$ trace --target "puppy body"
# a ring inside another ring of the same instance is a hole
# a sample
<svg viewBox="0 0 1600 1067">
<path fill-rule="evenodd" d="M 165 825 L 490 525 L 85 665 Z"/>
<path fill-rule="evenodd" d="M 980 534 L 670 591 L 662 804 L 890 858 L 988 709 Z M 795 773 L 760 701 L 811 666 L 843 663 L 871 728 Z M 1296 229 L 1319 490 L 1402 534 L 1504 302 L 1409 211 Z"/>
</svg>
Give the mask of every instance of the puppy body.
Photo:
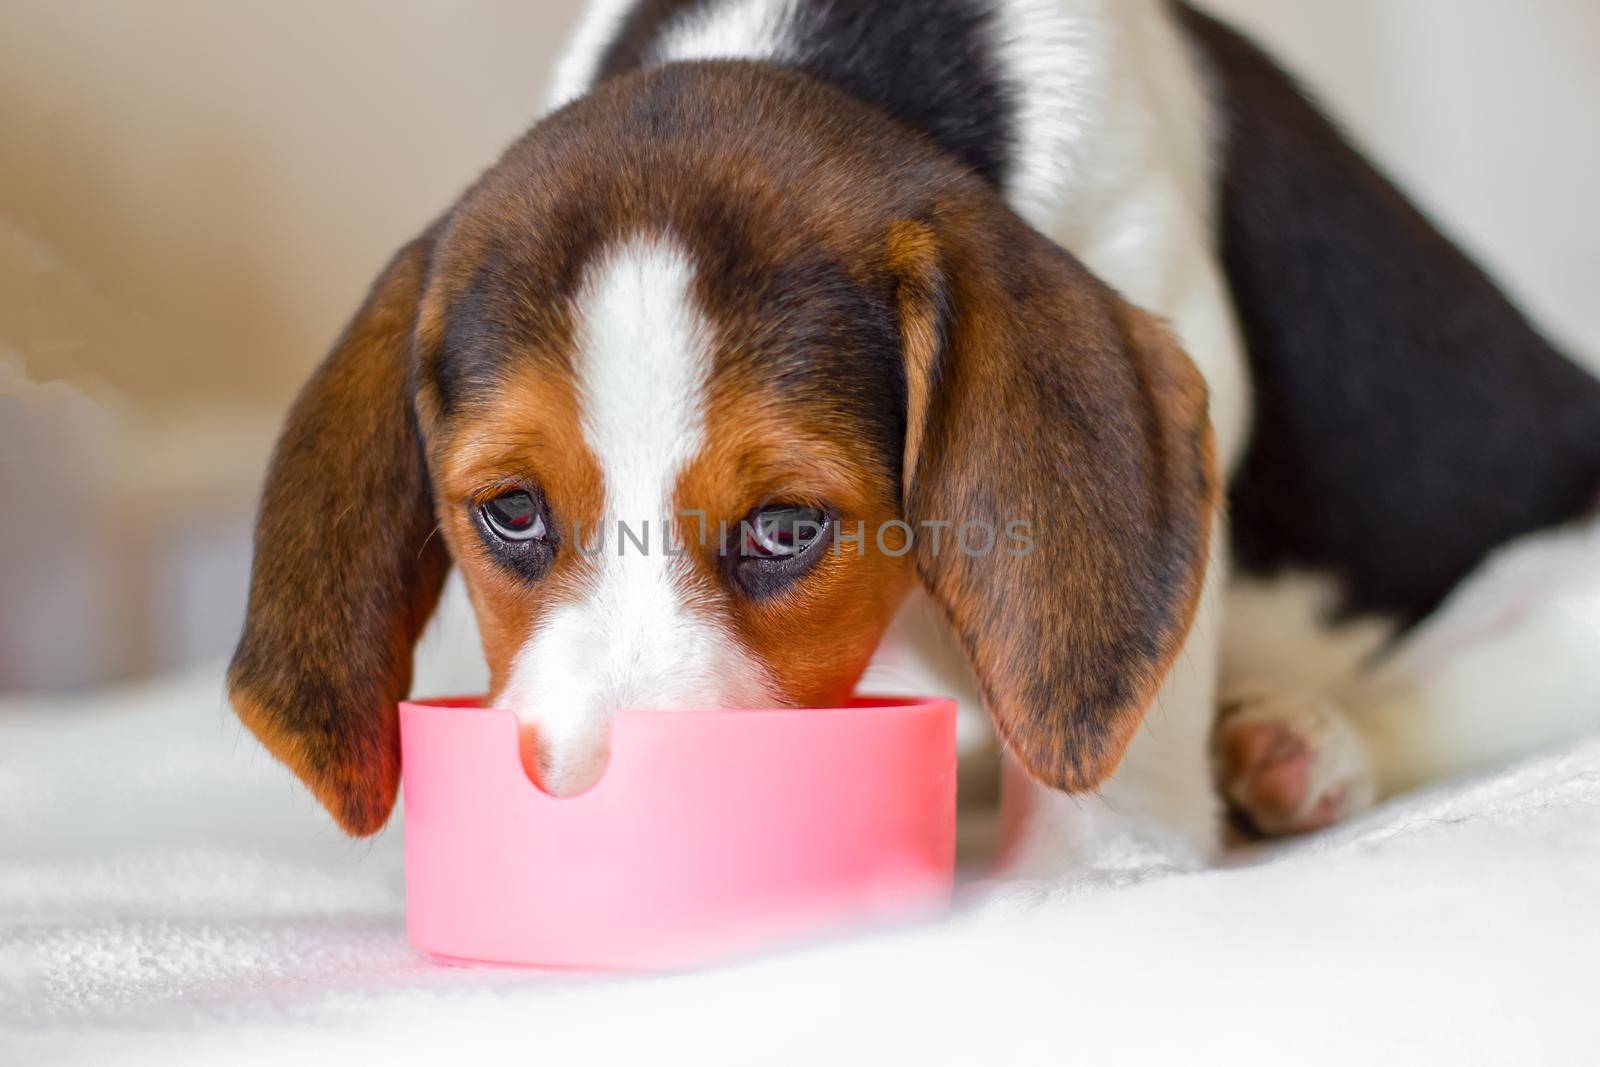
<svg viewBox="0 0 1600 1067">
<path fill-rule="evenodd" d="M 1520 646 L 1422 637 L 1483 634 L 1505 580 L 1474 582 L 1497 547 L 1529 537 L 1539 559 L 1592 562 L 1592 538 L 1538 533 L 1574 521 L 1600 485 L 1600 386 L 1545 345 L 1490 284 L 1357 155 L 1257 51 L 1185 6 L 1153 0 L 636 0 L 595 4 L 558 75 L 552 112 L 394 262 L 293 411 L 263 501 L 249 618 L 230 680 L 239 713 L 354 833 L 381 826 L 396 788 L 393 704 L 408 688 L 410 646 L 450 562 L 461 571 L 479 619 L 495 699 L 522 717 L 528 770 L 552 792 L 581 790 L 603 770 L 610 713 L 619 707 L 834 703 L 874 658 L 873 687 L 958 693 L 974 745 L 980 707 L 992 718 L 1013 770 L 1013 860 L 1025 870 L 1140 865 L 1156 854 L 1202 862 L 1220 843 L 1222 792 L 1261 828 L 1289 832 L 1351 811 L 1386 785 L 1505 753 L 1594 719 L 1593 675 L 1579 670 L 1525 731 L 1479 731 L 1443 761 L 1425 737 L 1447 729 L 1469 670 L 1373 671 L 1417 621 L 1418 663 L 1506 662 Z M 814 515 L 826 534 L 772 556 L 739 523 Z M 935 536 L 1017 525 L 1037 551 L 970 554 Z M 385 500 L 405 521 L 371 537 L 344 501 L 350 491 Z M 1545 638 L 1573 615 L 1570 598 L 1523 611 Z M 1540 460 L 1510 491 L 1482 491 L 1514 470 L 1519 445 Z M 1427 730 L 1396 730 L 1404 708 L 1430 707 Z M 1361 428 L 1404 417 L 1410 441 Z M 1240 708 L 1213 737 L 1218 693 Z M 304 604 L 337 604 L 332 616 L 306 620 Z M 1587 621 L 1556 644 L 1585 648 Z"/>
</svg>

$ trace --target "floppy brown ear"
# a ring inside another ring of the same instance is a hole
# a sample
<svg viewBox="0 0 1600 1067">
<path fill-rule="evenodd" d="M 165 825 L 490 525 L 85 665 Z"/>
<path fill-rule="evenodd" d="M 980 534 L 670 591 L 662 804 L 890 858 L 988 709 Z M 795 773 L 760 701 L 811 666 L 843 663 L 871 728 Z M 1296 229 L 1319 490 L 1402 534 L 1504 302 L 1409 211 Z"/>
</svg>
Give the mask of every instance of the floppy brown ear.
<svg viewBox="0 0 1600 1067">
<path fill-rule="evenodd" d="M 1038 781 L 1066 791 L 1090 790 L 1114 771 L 1185 638 L 1201 592 L 1218 486 L 1203 377 L 1163 326 L 1094 278 L 1069 254 L 1028 227 L 996 201 L 942 209 L 933 221 L 900 223 L 890 236 L 890 258 L 897 276 L 907 365 L 908 411 L 904 504 L 908 522 L 949 521 L 936 552 L 931 538 L 918 534 L 913 551 L 921 581 L 955 626 L 1002 739 Z M 994 551 L 979 555 L 985 526 L 998 534 Z M 966 551 L 953 541 L 963 524 L 973 524 Z"/>
<path fill-rule="evenodd" d="M 228 677 L 232 704 L 247 727 L 302 778 L 347 833 L 365 835 L 380 829 L 393 806 L 398 784 L 399 754 L 396 703 L 409 692 L 413 645 L 435 604 L 450 561 L 435 528 L 434 508 L 410 391 L 413 337 L 428 241 L 422 237 L 400 251 L 379 277 L 359 311 L 296 400 L 270 465 L 258 519 L 247 619 Z"/>
</svg>

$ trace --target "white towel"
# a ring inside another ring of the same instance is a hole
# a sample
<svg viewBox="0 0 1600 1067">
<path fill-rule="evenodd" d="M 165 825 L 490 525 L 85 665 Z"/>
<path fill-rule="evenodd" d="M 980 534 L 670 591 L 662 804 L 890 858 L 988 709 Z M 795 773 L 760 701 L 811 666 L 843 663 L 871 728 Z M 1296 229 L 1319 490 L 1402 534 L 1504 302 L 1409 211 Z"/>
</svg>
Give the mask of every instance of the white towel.
<svg viewBox="0 0 1600 1067">
<path fill-rule="evenodd" d="M 232 719 L 216 669 L 165 683 L 71 699 L 0 701 L 0 1063 L 317 1064 L 334 1061 L 431 1064 L 486 1062 L 492 1056 L 539 1064 L 945 1064 L 1202 1062 L 1409 1063 L 1596 1062 L 1600 1043 L 1600 739 L 1592 739 L 1481 780 L 1449 785 L 1390 803 L 1339 829 L 1199 874 L 1156 873 L 1108 884 L 1015 887 L 988 895 L 943 922 L 693 974 L 625 978 L 434 966 L 406 945 L 398 827 L 369 842 L 347 842 L 299 787 Z"/>
</svg>

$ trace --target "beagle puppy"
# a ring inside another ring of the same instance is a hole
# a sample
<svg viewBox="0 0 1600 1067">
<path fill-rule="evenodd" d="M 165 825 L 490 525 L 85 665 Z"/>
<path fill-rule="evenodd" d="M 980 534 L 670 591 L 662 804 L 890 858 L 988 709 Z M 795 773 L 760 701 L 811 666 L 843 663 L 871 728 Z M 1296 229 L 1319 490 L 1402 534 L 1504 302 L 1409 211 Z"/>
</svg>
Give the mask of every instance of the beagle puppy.
<svg viewBox="0 0 1600 1067">
<path fill-rule="evenodd" d="M 609 718 L 617 708 L 835 704 L 862 678 L 950 692 L 985 710 L 1019 775 L 1018 863 L 1097 863 L 1139 841 L 1170 841 L 1203 862 L 1220 844 L 1225 804 L 1257 831 L 1281 834 L 1327 824 L 1394 788 L 1479 765 L 1600 722 L 1600 532 L 1586 514 L 1600 491 L 1600 382 L 1545 344 L 1481 272 L 1430 225 L 1250 43 L 1195 9 L 1163 0 L 597 0 L 560 69 L 550 113 L 390 262 L 291 412 L 263 491 L 247 622 L 229 676 L 237 713 L 354 835 L 381 828 L 395 800 L 399 757 L 395 705 L 409 689 L 412 650 L 452 566 L 461 573 L 478 620 L 494 701 L 519 715 L 528 771 L 553 794 L 582 791 L 604 770 Z"/>
</svg>

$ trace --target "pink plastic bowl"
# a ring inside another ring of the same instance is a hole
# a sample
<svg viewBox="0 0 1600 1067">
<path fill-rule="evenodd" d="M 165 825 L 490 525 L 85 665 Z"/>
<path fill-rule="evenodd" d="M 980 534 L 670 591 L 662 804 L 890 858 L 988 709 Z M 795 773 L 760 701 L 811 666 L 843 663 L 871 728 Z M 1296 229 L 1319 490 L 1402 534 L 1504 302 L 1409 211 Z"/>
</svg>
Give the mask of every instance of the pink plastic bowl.
<svg viewBox="0 0 1600 1067">
<path fill-rule="evenodd" d="M 660 968 L 699 964 L 865 924 L 898 920 L 948 907 L 952 885 L 955 829 L 955 706 L 950 700 L 868 697 L 839 709 L 628 711 L 614 719 L 609 767 L 597 786 L 578 796 L 555 799 L 529 780 L 519 760 L 517 724 L 511 712 L 464 699 L 401 703 L 408 929 L 412 944 L 442 959 L 586 968 Z"/>
</svg>

